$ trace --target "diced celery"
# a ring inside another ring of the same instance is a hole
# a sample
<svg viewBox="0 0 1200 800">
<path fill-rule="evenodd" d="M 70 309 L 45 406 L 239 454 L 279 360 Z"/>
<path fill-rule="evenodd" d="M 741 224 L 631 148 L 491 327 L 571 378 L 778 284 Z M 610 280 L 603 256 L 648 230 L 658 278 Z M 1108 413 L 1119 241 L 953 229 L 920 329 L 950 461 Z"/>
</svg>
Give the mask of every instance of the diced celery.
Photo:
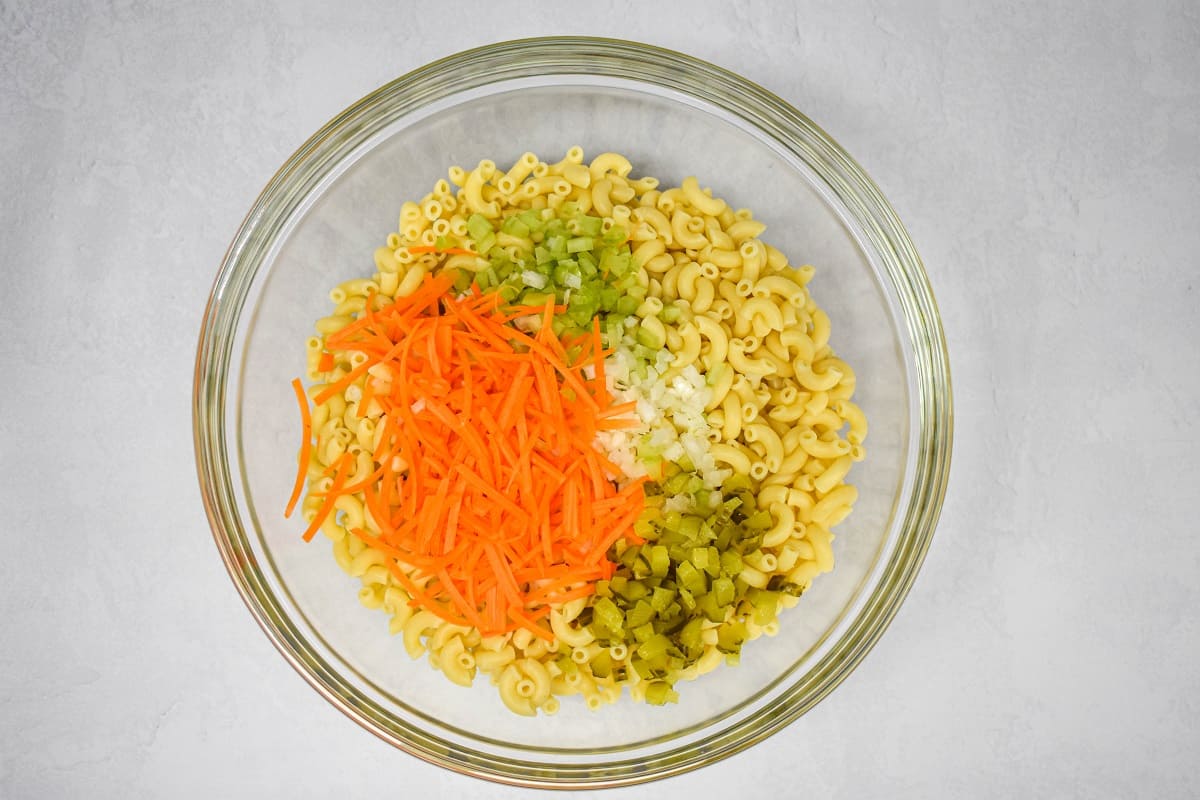
<svg viewBox="0 0 1200 800">
<path fill-rule="evenodd" d="M 661 586 L 657 586 L 653 591 L 650 602 L 651 607 L 661 616 L 674 599 L 676 594 L 674 590 Z"/>
<path fill-rule="evenodd" d="M 697 608 L 704 617 L 713 622 L 720 622 L 724 619 L 726 610 L 729 606 L 721 606 L 716 603 L 716 599 L 711 592 L 697 598 Z"/>
<path fill-rule="evenodd" d="M 621 631 L 624 627 L 624 617 L 620 610 L 612 600 L 607 597 L 601 597 L 592 608 L 593 621 L 615 632 Z"/>
<path fill-rule="evenodd" d="M 717 648 L 725 653 L 737 653 L 748 636 L 748 632 L 743 622 L 734 619 L 718 627 L 718 637 Z"/>
<path fill-rule="evenodd" d="M 693 540 L 698 537 L 704 519 L 695 515 L 688 515 L 683 517 L 678 528 L 681 533 L 689 539 Z M 685 478 L 685 487 L 686 485 L 686 478 L 690 477 L 686 473 L 682 473 Z"/>
<path fill-rule="evenodd" d="M 716 547 L 710 546 L 705 549 L 708 555 L 707 562 L 704 567 L 709 576 L 715 578 L 721 574 L 722 567 L 720 561 L 720 554 Z"/>
<path fill-rule="evenodd" d="M 654 610 L 650 603 L 643 599 L 637 601 L 636 605 L 626 614 L 625 621 L 626 625 L 631 628 L 636 628 L 645 624 L 651 621 L 655 614 Z"/>
<path fill-rule="evenodd" d="M 684 561 L 676 566 L 676 577 L 681 586 L 696 595 L 704 594 L 707 590 L 707 582 L 704 574 L 699 571 L 689 562 Z"/>
<path fill-rule="evenodd" d="M 664 337 L 656 331 L 650 329 L 643 325 L 640 325 L 635 336 L 635 341 L 642 346 L 656 351 L 664 347 L 666 343 Z"/>
<path fill-rule="evenodd" d="M 734 474 L 725 480 L 721 488 L 728 493 L 733 493 L 745 490 L 752 490 L 753 484 L 749 476 L 741 474 Z M 732 508 L 736 509 L 737 505 Z"/>
<path fill-rule="evenodd" d="M 546 226 L 540 210 L 534 209 L 529 209 L 509 219 L 517 219 L 526 226 L 527 231 L 540 231 Z"/>
<path fill-rule="evenodd" d="M 752 530 L 764 530 L 768 529 L 773 525 L 773 521 L 769 511 L 764 509 L 757 511 L 745 519 L 742 524 L 746 528 Z"/>
<path fill-rule="evenodd" d="M 648 704 L 659 706 L 669 703 L 677 703 L 679 699 L 679 695 L 668 683 L 657 681 L 647 687 L 645 695 L 645 699 Z"/>
<path fill-rule="evenodd" d="M 466 224 L 468 235 L 478 243 L 486 235 L 493 234 L 493 229 L 492 225 L 486 218 L 479 214 L 473 213 L 468 219 Z"/>
<path fill-rule="evenodd" d="M 699 617 L 694 617 L 688 621 L 680 631 L 678 635 L 678 639 L 680 643 L 690 654 L 695 653 L 703 648 L 702 632 L 703 630 L 703 620 Z"/>
<path fill-rule="evenodd" d="M 488 255 L 496 243 L 496 236 L 490 230 L 480 237 L 472 237 L 475 242 L 476 252 L 482 255 Z"/>
<path fill-rule="evenodd" d="M 728 577 L 719 577 L 713 580 L 711 593 L 717 605 L 723 607 L 732 604 L 735 598 L 735 589 L 734 582 Z"/>
<path fill-rule="evenodd" d="M 582 215 L 576 218 L 577 228 L 580 234 L 589 237 L 596 237 L 601 235 L 603 230 L 603 219 L 599 217 Z"/>
<path fill-rule="evenodd" d="M 670 640 L 665 636 L 661 634 L 655 634 L 640 644 L 637 650 L 638 656 L 647 661 L 653 663 L 658 661 L 667 655 L 668 648 L 670 647 Z"/>
<path fill-rule="evenodd" d="M 651 574 L 657 577 L 664 577 L 668 574 L 670 567 L 670 561 L 666 546 L 656 545 L 650 548 L 650 557 L 649 559 Z"/>
<path fill-rule="evenodd" d="M 519 216 L 512 216 L 504 220 L 501 229 L 504 233 L 516 237 L 528 238 L 530 232 L 530 226 L 523 221 Z"/>
<path fill-rule="evenodd" d="M 603 650 L 590 660 L 589 666 L 594 676 L 601 678 L 609 678 L 612 672 L 612 660 L 608 650 Z"/>
<path fill-rule="evenodd" d="M 619 297 L 614 306 L 614 311 L 619 314 L 626 316 L 635 313 L 639 305 L 639 300 L 627 294 Z"/>
</svg>

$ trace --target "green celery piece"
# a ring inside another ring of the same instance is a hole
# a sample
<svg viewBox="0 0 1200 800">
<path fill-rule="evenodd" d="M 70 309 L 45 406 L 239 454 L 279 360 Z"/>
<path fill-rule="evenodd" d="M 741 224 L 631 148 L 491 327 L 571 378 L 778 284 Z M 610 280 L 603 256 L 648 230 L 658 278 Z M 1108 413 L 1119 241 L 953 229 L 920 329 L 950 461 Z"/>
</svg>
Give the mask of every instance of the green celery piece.
<svg viewBox="0 0 1200 800">
<path fill-rule="evenodd" d="M 721 606 L 716 603 L 716 599 L 711 592 L 697 598 L 697 607 L 699 611 L 704 617 L 713 622 L 720 622 L 724 620 L 726 610 L 729 606 Z"/>
<path fill-rule="evenodd" d="M 635 313 L 639 305 L 639 300 L 627 294 L 618 297 L 613 309 L 617 314 L 624 316 L 628 316 Z"/>
<path fill-rule="evenodd" d="M 690 612 L 694 611 L 697 607 L 697 602 L 693 594 L 686 589 L 679 586 L 678 591 L 678 595 L 683 608 Z"/>
<path fill-rule="evenodd" d="M 603 678 L 607 678 L 611 676 L 612 672 L 612 660 L 608 650 L 603 650 L 590 660 L 589 665 L 592 672 L 596 677 Z"/>
<path fill-rule="evenodd" d="M 546 222 L 542 216 L 541 210 L 535 209 L 529 209 L 509 219 L 517 219 L 526 226 L 527 231 L 542 231 L 546 226 Z"/>
<path fill-rule="evenodd" d="M 767 530 L 773 525 L 773 521 L 769 511 L 763 509 L 756 512 L 745 519 L 742 524 L 746 528 L 750 530 Z"/>
<path fill-rule="evenodd" d="M 528 238 L 531 231 L 530 227 L 518 216 L 512 216 L 505 219 L 501 226 L 501 231 L 511 236 L 523 238 Z"/>
<path fill-rule="evenodd" d="M 725 653 L 737 653 L 749 635 L 744 623 L 738 620 L 732 620 L 718 627 L 718 637 L 717 648 Z"/>
<path fill-rule="evenodd" d="M 747 491 L 753 489 L 753 484 L 748 475 L 738 474 L 733 474 L 723 482 L 722 489 L 728 493 L 735 493 L 739 491 Z"/>
<path fill-rule="evenodd" d="M 581 236 L 572 238 L 567 241 L 567 252 L 571 254 L 592 250 L 593 246 L 593 240 L 589 237 Z"/>
<path fill-rule="evenodd" d="M 643 599 L 637 601 L 636 605 L 626 614 L 625 621 L 626 625 L 630 628 L 637 628 L 650 622 L 655 615 L 654 609 L 649 602 Z"/>
<path fill-rule="evenodd" d="M 676 594 L 674 590 L 661 586 L 654 588 L 651 596 L 650 605 L 660 617 L 674 599 Z"/>
<path fill-rule="evenodd" d="M 648 704 L 659 706 L 669 703 L 678 703 L 679 696 L 669 683 L 657 681 L 648 686 L 646 690 L 645 699 Z"/>
<path fill-rule="evenodd" d="M 708 587 L 704 574 L 699 571 L 689 562 L 683 561 L 676 566 L 676 578 L 681 586 L 696 595 L 701 595 L 707 592 Z"/>
<path fill-rule="evenodd" d="M 650 550 L 650 566 L 651 574 L 657 577 L 664 577 L 668 574 L 670 567 L 670 561 L 667 547 L 660 545 L 654 545 Z"/>
<path fill-rule="evenodd" d="M 653 522 L 646 520 L 639 519 L 633 523 L 633 532 L 643 539 L 651 539 L 655 537 L 656 533 L 656 528 Z M 653 561 L 652 563 L 652 573 L 653 571 Z"/>
<path fill-rule="evenodd" d="M 628 232 L 624 226 L 614 224 L 610 230 L 604 233 L 601 237 L 602 244 L 606 246 L 619 246 L 624 245 Z"/>
<path fill-rule="evenodd" d="M 555 260 L 567 257 L 566 244 L 566 237 L 559 235 L 552 235 L 543 240 L 543 244 L 549 251 Z"/>
<path fill-rule="evenodd" d="M 778 594 L 772 591 L 753 587 L 747 593 L 747 598 L 751 603 L 754 609 L 752 618 L 757 625 L 764 625 L 777 618 L 778 602 Z"/>
<path fill-rule="evenodd" d="M 706 549 L 708 556 L 704 568 L 710 577 L 715 578 L 721 574 L 722 566 L 720 560 L 720 554 L 716 547 L 710 545 Z"/>
<path fill-rule="evenodd" d="M 688 479 L 688 475 L 680 471 L 678 471 L 669 476 L 663 485 L 664 492 L 669 495 L 677 495 L 683 493 Z M 678 470 L 680 466 L 677 462 L 671 465 L 672 468 Z"/>
<path fill-rule="evenodd" d="M 703 648 L 702 634 L 703 628 L 703 619 L 700 617 L 693 617 L 687 622 L 678 635 L 679 644 L 690 654 L 694 654 L 698 655 Z"/>
<path fill-rule="evenodd" d="M 461 294 L 467 290 L 475 280 L 475 275 L 465 270 L 455 270 L 456 274 L 454 284 L 455 292 Z"/>
<path fill-rule="evenodd" d="M 669 639 L 665 636 L 661 634 L 656 634 L 640 644 L 637 650 L 637 655 L 648 662 L 654 663 L 668 654 L 667 652 L 671 645 Z"/>
<path fill-rule="evenodd" d="M 621 631 L 624 626 L 624 616 L 615 603 L 607 597 L 601 597 L 594 605 L 592 609 L 593 621 L 615 632 Z"/>
<path fill-rule="evenodd" d="M 586 215 L 582 215 L 576 218 L 577 225 L 577 229 L 582 236 L 593 237 L 598 237 L 602 235 L 603 231 L 603 219 L 599 217 Z"/>
<path fill-rule="evenodd" d="M 621 597 L 630 602 L 634 602 L 643 598 L 648 594 L 648 590 L 642 582 L 634 581 L 630 581 L 620 590 L 614 589 Z"/>
<path fill-rule="evenodd" d="M 647 623 L 631 629 L 633 635 L 635 640 L 640 643 L 647 641 L 656 634 L 651 623 Z"/>
<path fill-rule="evenodd" d="M 665 339 L 661 334 L 648 328 L 643 325 L 639 325 L 635 337 L 635 341 L 639 344 L 654 351 L 662 349 L 666 344 Z"/>
<path fill-rule="evenodd" d="M 489 230 L 482 236 L 478 238 L 472 237 L 475 242 L 476 252 L 482 255 L 489 255 L 489 253 L 496 244 L 496 237 L 494 233 Z"/>
<path fill-rule="evenodd" d="M 717 605 L 723 607 L 731 605 L 735 598 L 735 586 L 733 581 L 728 577 L 719 577 L 713 580 L 711 592 Z"/>
<path fill-rule="evenodd" d="M 466 224 L 468 235 L 478 243 L 483 237 L 494 232 L 491 222 L 488 219 L 477 213 L 473 213 L 468 219 Z"/>
<path fill-rule="evenodd" d="M 544 307 L 548 302 L 554 298 L 554 294 L 549 292 L 534 290 L 525 291 L 522 297 L 522 304 L 540 307 Z"/>
<path fill-rule="evenodd" d="M 698 538 L 703 522 L 703 518 L 695 515 L 686 515 L 682 520 L 679 526 L 678 530 L 690 540 L 694 540 Z M 686 489 L 687 479 L 689 476 L 685 473 L 680 473 L 685 477 L 684 486 Z"/>
</svg>

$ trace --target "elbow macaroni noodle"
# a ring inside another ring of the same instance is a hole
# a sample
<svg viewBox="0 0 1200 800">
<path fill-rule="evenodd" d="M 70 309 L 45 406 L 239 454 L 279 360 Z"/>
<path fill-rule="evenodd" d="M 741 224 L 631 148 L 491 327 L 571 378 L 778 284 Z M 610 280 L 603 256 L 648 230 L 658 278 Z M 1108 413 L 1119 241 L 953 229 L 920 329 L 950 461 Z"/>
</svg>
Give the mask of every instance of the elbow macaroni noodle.
<svg viewBox="0 0 1200 800">
<path fill-rule="evenodd" d="M 734 210 L 690 176 L 677 188 L 659 189 L 655 178 L 630 179 L 632 164 L 618 153 L 603 153 L 587 163 L 577 146 L 551 165 L 526 152 L 505 172 L 486 159 L 470 170 L 454 166 L 428 197 L 402 205 L 397 230 L 374 255 L 374 277 L 344 281 L 329 294 L 335 311 L 316 322 L 316 334 L 305 345 L 310 399 L 355 366 L 342 362 L 323 372 L 318 365 L 324 336 L 343 328 L 374 304 L 411 295 L 440 260 L 433 254 L 415 255 L 408 248 L 444 240 L 453 248 L 472 249 L 465 218 L 474 213 L 493 219 L 527 208 L 553 208 L 565 201 L 630 231 L 633 262 L 647 291 L 634 316 L 644 345 L 671 349 L 673 374 L 692 364 L 707 377 L 711 395 L 704 407 L 714 460 L 755 482 L 758 507 L 771 515 L 757 552 L 745 560 L 738 578 L 749 587 L 764 588 L 784 581 L 802 590 L 833 566 L 832 527 L 849 515 L 858 491 L 844 481 L 854 462 L 862 459 L 868 420 L 853 401 L 854 373 L 829 347 L 830 320 L 808 294 L 812 267 L 790 267 L 785 254 L 758 239 L 766 227 L 745 210 Z M 483 639 L 477 630 L 447 623 L 415 602 L 394 574 L 405 566 L 363 542 L 355 529 L 379 532 L 369 510 L 355 496 L 342 496 L 320 530 L 331 540 L 337 565 L 361 582 L 360 602 L 389 614 L 389 628 L 413 659 L 424 655 L 455 684 L 471 685 L 480 672 L 490 678 L 505 706 L 524 717 L 559 711 L 559 696 L 579 694 L 589 709 L 613 702 L 626 686 L 634 698 L 646 699 L 652 683 L 630 666 L 636 655 L 623 645 L 602 646 L 589 628 L 589 596 L 552 608 L 543 627 L 551 642 L 525 629 Z M 354 385 L 313 410 L 312 427 L 316 438 L 302 513 L 312 520 L 330 483 L 323 470 L 347 451 L 356 454 L 355 476 L 367 476 L 375 469 L 369 454 L 385 426 L 377 403 L 359 414 L 363 387 Z M 694 678 L 713 670 L 725 660 L 714 623 L 705 621 L 703 654 L 680 677 Z M 773 612 L 761 620 L 746 606 L 729 612 L 746 617 L 750 638 L 779 631 Z M 448 265 L 473 272 L 487 263 L 473 255 L 453 255 Z M 497 239 L 519 258 L 522 240 Z M 796 599 L 781 594 L 775 612 Z M 371 373 L 371 380 L 391 380 L 385 370 Z"/>
</svg>

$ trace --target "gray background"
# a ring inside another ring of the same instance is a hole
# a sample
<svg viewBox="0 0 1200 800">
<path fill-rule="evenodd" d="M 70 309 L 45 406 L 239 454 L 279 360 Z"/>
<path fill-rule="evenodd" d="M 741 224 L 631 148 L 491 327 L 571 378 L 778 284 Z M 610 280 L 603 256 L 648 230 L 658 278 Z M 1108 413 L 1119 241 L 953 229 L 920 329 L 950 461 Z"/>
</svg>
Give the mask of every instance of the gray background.
<svg viewBox="0 0 1200 800">
<path fill-rule="evenodd" d="M 374 3 L 338 11 L 331 2 L 149 6 L 135 1 L 68 5 L 0 0 L 0 372 L 0 797 L 518 796 L 522 792 L 454 776 L 396 751 L 360 730 L 317 696 L 277 655 L 240 603 L 212 544 L 195 485 L 190 432 L 191 367 L 201 311 L 224 249 L 261 186 L 309 133 L 365 92 L 438 56 L 500 39 L 557 32 L 627 37 L 683 50 L 736 71 L 776 92 L 821 124 L 864 165 L 896 207 L 922 253 L 945 320 L 956 394 L 955 466 L 941 524 L 920 579 L 886 636 L 841 688 L 783 734 L 713 768 L 619 794 L 627 798 L 728 796 L 747 786 L 766 796 L 1185 797 L 1200 793 L 1200 777 L 1189 763 L 1200 749 L 1200 554 L 1196 521 L 1200 514 L 1200 291 L 1200 10 L 1194 2 L 1052 4 L 702 2 L 686 14 L 651 3 Z"/>
</svg>

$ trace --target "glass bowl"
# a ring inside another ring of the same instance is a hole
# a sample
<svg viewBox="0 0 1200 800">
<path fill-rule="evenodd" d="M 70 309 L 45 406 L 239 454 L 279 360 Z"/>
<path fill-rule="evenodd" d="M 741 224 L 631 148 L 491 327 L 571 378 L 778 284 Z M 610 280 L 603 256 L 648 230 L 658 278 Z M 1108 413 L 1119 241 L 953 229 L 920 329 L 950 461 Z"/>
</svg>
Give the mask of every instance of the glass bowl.
<svg viewBox="0 0 1200 800">
<path fill-rule="evenodd" d="M 824 132 L 780 99 L 734 74 L 684 55 L 630 42 L 581 38 L 543 38 L 497 44 L 454 55 L 404 76 L 354 104 L 309 139 L 272 178 L 237 233 L 217 276 L 201 330 L 195 375 L 194 434 L 203 497 L 219 552 L 247 606 L 280 652 L 317 691 L 362 727 L 416 756 L 466 774 L 526 786 L 615 786 L 675 774 L 722 759 L 782 729 L 820 701 L 858 664 L 889 623 L 918 571 L 939 514 L 949 467 L 952 420 L 947 358 L 939 316 L 918 255 L 893 210 L 861 168 Z M 637 175 L 653 175 L 673 186 L 692 173 L 735 207 L 748 207 L 769 226 L 764 237 L 796 262 L 816 265 L 812 294 L 833 319 L 833 347 L 858 373 L 856 400 L 871 420 L 866 459 L 850 474 L 861 495 L 853 514 L 837 528 L 835 571 L 817 579 L 795 608 L 782 612 L 780 635 L 747 643 L 741 663 L 678 685 L 680 703 L 656 708 L 627 699 L 592 713 L 576 698 L 565 698 L 559 714 L 528 719 L 509 713 L 485 678 L 465 690 L 405 653 L 398 637 L 388 637 L 386 616 L 358 605 L 358 582 L 339 571 L 324 539 L 302 542 L 303 520 L 282 517 L 294 475 L 299 426 L 289 381 L 305 369 L 304 344 L 315 319 L 329 312 L 328 290 L 345 279 L 373 273 L 373 251 L 395 227 L 401 202 L 422 196 L 451 164 L 510 163 L 527 149 L 553 161 L 577 143 L 591 156 L 612 149 L 631 158 Z"/>
</svg>

